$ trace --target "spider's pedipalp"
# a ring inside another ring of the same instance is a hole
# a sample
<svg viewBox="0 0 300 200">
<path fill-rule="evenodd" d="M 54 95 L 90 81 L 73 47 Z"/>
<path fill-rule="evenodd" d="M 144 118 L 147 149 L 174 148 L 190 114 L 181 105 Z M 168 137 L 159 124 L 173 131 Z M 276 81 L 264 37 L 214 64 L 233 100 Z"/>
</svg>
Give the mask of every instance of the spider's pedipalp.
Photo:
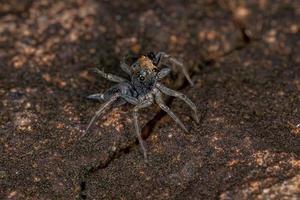
<svg viewBox="0 0 300 200">
<path fill-rule="evenodd" d="M 195 104 L 185 95 L 177 91 L 171 89 L 159 83 L 157 83 L 156 86 L 160 91 L 167 95 L 172 96 L 179 98 L 185 102 L 187 104 L 188 104 L 193 111 L 194 113 L 193 117 L 197 124 L 198 123 L 199 123 L 198 113 L 197 112 L 197 108 Z"/>
<path fill-rule="evenodd" d="M 175 64 L 179 66 L 181 69 L 184 75 L 192 87 L 193 85 L 194 87 L 194 84 L 189 75 L 186 68 L 181 62 L 169 55 L 163 52 L 159 52 L 160 53 L 157 53 L 156 58 L 158 62 L 157 67 L 158 65 L 158 69 L 159 68 L 163 61 L 163 59 L 168 59 L 170 62 Z"/>
<path fill-rule="evenodd" d="M 182 129 L 187 133 L 189 133 L 189 132 L 182 122 L 181 121 L 173 112 L 164 102 L 161 96 L 161 93 L 159 92 L 157 92 L 155 96 L 156 103 L 158 104 L 160 108 L 166 112 Z"/>
</svg>

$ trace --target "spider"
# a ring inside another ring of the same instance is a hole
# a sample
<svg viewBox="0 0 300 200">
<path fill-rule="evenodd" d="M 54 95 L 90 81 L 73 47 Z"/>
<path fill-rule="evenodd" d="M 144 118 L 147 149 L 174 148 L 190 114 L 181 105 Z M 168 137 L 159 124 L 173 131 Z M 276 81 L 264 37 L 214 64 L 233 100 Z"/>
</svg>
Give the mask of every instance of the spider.
<svg viewBox="0 0 300 200">
<path fill-rule="evenodd" d="M 154 53 L 150 52 L 146 56 L 142 55 L 131 65 L 127 65 L 124 60 L 121 62 L 120 67 L 131 78 L 127 79 L 112 74 L 106 73 L 102 70 L 96 68 L 93 70 L 104 78 L 117 83 L 117 84 L 108 89 L 106 92 L 89 95 L 87 98 L 93 100 L 99 100 L 105 102 L 95 114 L 88 125 L 85 134 L 87 133 L 89 129 L 96 119 L 102 115 L 106 109 L 111 107 L 113 104 L 119 106 L 128 103 L 134 105 L 133 112 L 133 116 L 135 132 L 138 138 L 139 143 L 146 161 L 147 155 L 141 135 L 138 120 L 138 114 L 139 110 L 148 107 L 154 103 L 157 103 L 161 109 L 167 113 L 184 131 L 188 133 L 187 129 L 181 121 L 164 102 L 161 95 L 164 94 L 182 99 L 187 104 L 188 104 L 193 111 L 192 117 L 197 123 L 199 122 L 196 105 L 187 97 L 181 93 L 168 88 L 159 82 L 169 74 L 171 70 L 168 66 L 163 65 L 164 61 L 169 61 L 174 64 L 179 66 L 190 84 L 193 86 L 193 82 L 188 74 L 186 69 L 180 61 L 163 52 Z"/>
</svg>

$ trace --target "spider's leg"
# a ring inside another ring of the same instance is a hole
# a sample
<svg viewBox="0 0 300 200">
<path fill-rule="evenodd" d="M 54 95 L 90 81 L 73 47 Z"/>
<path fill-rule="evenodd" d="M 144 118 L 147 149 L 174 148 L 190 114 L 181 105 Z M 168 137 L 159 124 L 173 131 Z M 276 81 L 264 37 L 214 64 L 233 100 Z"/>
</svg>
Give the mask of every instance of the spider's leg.
<svg viewBox="0 0 300 200">
<path fill-rule="evenodd" d="M 119 83 L 122 82 L 126 81 L 126 79 L 109 73 L 105 73 L 104 71 L 97 68 L 94 68 L 93 71 L 99 74 L 104 78 L 110 81 Z"/>
<path fill-rule="evenodd" d="M 162 110 L 163 110 L 168 114 L 169 114 L 172 119 L 187 133 L 189 133 L 189 132 L 182 122 L 181 121 L 173 112 L 164 102 L 161 96 L 161 93 L 159 92 L 157 92 L 155 96 L 156 103 L 159 105 Z"/>
<path fill-rule="evenodd" d="M 100 93 L 96 93 L 98 94 L 94 94 L 87 96 L 87 99 L 94 100 L 100 100 L 98 101 L 104 100 L 104 94 Z"/>
<path fill-rule="evenodd" d="M 94 100 L 105 101 L 110 99 L 114 94 L 119 93 L 120 93 L 120 88 L 122 84 L 123 83 L 119 83 L 119 84 L 113 86 L 108 89 L 108 90 L 103 93 L 98 93 L 87 96 L 87 99 Z"/>
<path fill-rule="evenodd" d="M 194 85 L 193 81 L 191 79 L 191 77 L 190 77 L 186 68 L 181 62 L 167 54 L 163 52 L 160 52 L 156 54 L 158 62 L 158 66 L 159 68 L 162 63 L 162 61 L 164 58 L 169 60 L 171 62 L 179 66 L 181 69 L 184 75 L 192 87 Z"/>
<path fill-rule="evenodd" d="M 133 110 L 134 125 L 136 134 L 138 138 L 141 148 L 142 149 L 145 160 L 147 160 L 147 155 L 146 150 L 144 146 L 143 140 L 141 136 L 140 128 L 138 122 L 138 113 L 139 109 L 140 109 L 150 106 L 153 102 L 153 100 L 151 99 L 149 99 L 136 105 Z"/>
<path fill-rule="evenodd" d="M 135 90 L 134 90 L 132 85 L 127 81 L 128 82 L 123 82 L 118 84 L 117 87 L 120 94 L 121 99 L 119 100 L 125 103 L 127 102 L 134 105 L 138 104 L 139 101 L 138 100 L 136 97 L 137 96 Z"/>
<path fill-rule="evenodd" d="M 130 66 L 129 66 L 123 61 L 121 61 L 120 66 L 123 71 L 129 75 L 131 75 L 131 73 Z"/>
<path fill-rule="evenodd" d="M 124 97 L 130 96 L 127 98 L 130 98 L 131 97 L 133 92 L 132 89 L 131 85 L 127 82 L 122 82 L 120 83 L 115 85 L 111 87 L 103 93 L 99 93 L 90 95 L 87 97 L 88 99 L 97 100 L 103 100 L 105 101 L 110 99 L 114 94 L 118 93 L 121 95 L 119 96 L 124 95 Z M 125 97 L 124 99 L 126 99 Z"/>
<path fill-rule="evenodd" d="M 88 131 L 91 126 L 98 117 L 104 112 L 106 108 L 110 107 L 119 97 L 120 96 L 117 92 L 117 94 L 114 94 L 108 101 L 101 105 L 100 109 L 97 111 L 91 120 L 89 124 L 86 129 L 85 133 L 80 137 L 84 137 Z"/>
<path fill-rule="evenodd" d="M 195 104 L 185 95 L 181 93 L 166 87 L 163 85 L 159 83 L 157 83 L 156 86 L 160 91 L 167 95 L 172 96 L 179 98 L 184 101 L 184 102 L 190 106 L 190 107 L 194 112 L 194 113 L 193 117 L 196 122 L 199 123 L 198 113 L 197 112 L 197 108 Z"/>
<path fill-rule="evenodd" d="M 139 103 L 138 99 L 129 95 L 123 94 L 120 96 L 126 101 L 131 104 L 136 105 Z"/>
<path fill-rule="evenodd" d="M 158 80 L 160 80 L 167 76 L 171 71 L 171 69 L 169 68 L 164 68 L 160 70 L 157 75 L 158 76 Z"/>
</svg>

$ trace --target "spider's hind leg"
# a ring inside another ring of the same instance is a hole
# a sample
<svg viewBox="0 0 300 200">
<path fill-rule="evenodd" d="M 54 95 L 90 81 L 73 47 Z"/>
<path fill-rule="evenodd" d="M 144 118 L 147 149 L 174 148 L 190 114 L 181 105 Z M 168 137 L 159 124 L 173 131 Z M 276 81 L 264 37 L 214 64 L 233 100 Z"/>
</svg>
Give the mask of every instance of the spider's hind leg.
<svg viewBox="0 0 300 200">
<path fill-rule="evenodd" d="M 108 101 L 101 105 L 100 109 L 95 113 L 88 125 L 85 132 L 80 138 L 86 137 L 85 136 L 88 132 L 89 129 L 96 119 L 100 117 L 104 112 L 107 108 L 111 107 L 114 102 L 118 99 L 120 95 L 117 93 L 113 95 Z"/>
<path fill-rule="evenodd" d="M 127 82 L 122 82 L 118 84 L 113 86 L 107 90 L 103 93 L 98 93 L 90 95 L 86 98 L 92 100 L 105 101 L 109 100 L 114 94 L 118 93 L 124 95 L 132 96 L 134 95 L 133 93 L 132 86 Z"/>
<path fill-rule="evenodd" d="M 110 88 L 105 92 L 103 94 L 101 93 L 89 95 L 87 98 L 89 99 L 96 100 L 103 100 L 106 102 L 105 103 L 101 105 L 100 109 L 94 115 L 86 129 L 86 133 L 81 137 L 84 137 L 95 120 L 101 116 L 107 108 L 116 107 L 124 104 L 127 102 L 135 104 L 137 100 L 135 99 L 131 85 L 127 82 L 122 82 Z"/>
<path fill-rule="evenodd" d="M 111 98 L 113 95 L 114 94 L 110 94 L 108 95 L 104 93 L 105 94 L 101 93 L 96 93 L 98 94 L 94 94 L 87 96 L 87 99 L 97 101 L 106 101 L 106 100 Z M 120 98 L 118 99 L 114 102 L 113 107 L 118 107 L 125 104 L 127 102 L 124 99 Z"/>
<path fill-rule="evenodd" d="M 102 101 L 104 100 L 104 94 L 100 93 L 95 93 L 97 94 L 94 94 L 87 96 L 87 99 L 91 100 Z"/>
<path fill-rule="evenodd" d="M 113 86 L 103 93 L 98 93 L 87 96 L 87 99 L 92 100 L 101 101 L 105 101 L 110 99 L 114 94 L 119 93 L 120 93 L 119 84 L 118 84 L 114 86 Z"/>
</svg>

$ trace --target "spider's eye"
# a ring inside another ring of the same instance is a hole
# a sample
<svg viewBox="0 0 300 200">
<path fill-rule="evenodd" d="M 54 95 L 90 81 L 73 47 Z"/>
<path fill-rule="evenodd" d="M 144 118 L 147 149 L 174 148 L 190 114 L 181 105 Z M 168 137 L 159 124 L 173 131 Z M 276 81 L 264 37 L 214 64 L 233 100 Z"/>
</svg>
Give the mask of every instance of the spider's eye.
<svg viewBox="0 0 300 200">
<path fill-rule="evenodd" d="M 145 80 L 145 76 L 141 75 L 140 74 L 139 79 L 140 81 L 144 81 Z"/>
</svg>

